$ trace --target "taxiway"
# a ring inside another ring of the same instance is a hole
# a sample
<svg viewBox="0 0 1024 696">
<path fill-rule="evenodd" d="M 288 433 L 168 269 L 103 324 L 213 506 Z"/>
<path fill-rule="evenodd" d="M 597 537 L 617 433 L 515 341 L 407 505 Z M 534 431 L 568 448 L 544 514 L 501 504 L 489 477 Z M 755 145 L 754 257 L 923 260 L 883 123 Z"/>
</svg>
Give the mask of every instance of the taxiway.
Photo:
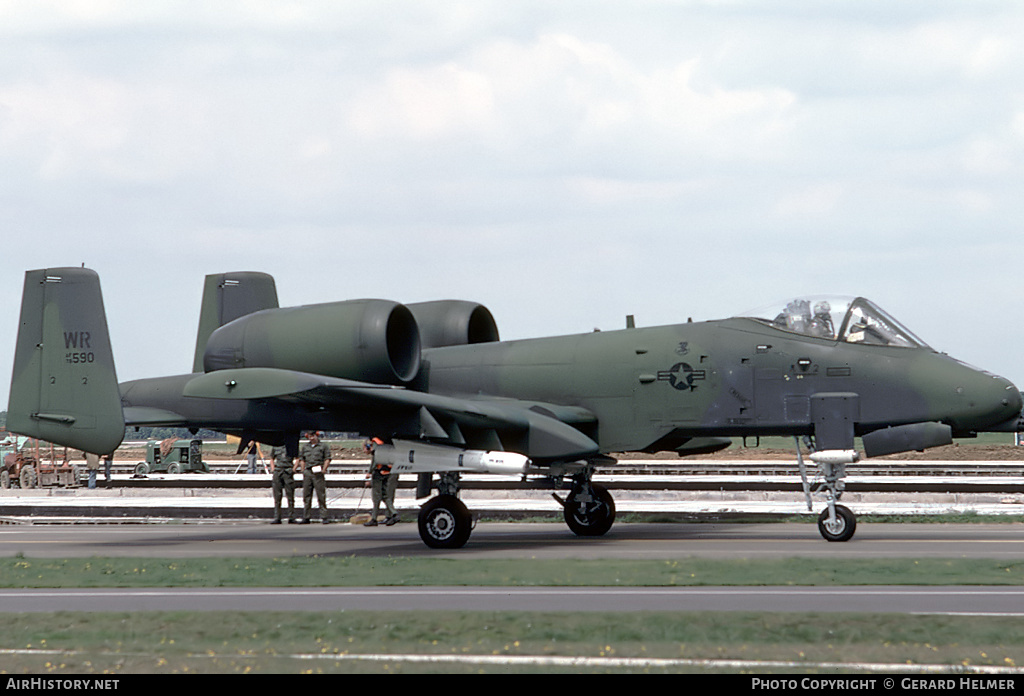
<svg viewBox="0 0 1024 696">
<path fill-rule="evenodd" d="M 430 550 L 420 540 L 415 522 L 409 521 L 390 527 L 367 528 L 349 524 L 272 525 L 262 521 L 241 522 L 140 524 L 0 525 L 0 555 L 52 558 L 101 556 L 191 558 L 199 557 L 376 556 L 472 559 L 595 559 L 762 558 L 813 557 L 825 560 L 839 558 L 979 558 L 1024 560 L 1024 524 L 945 524 L 863 523 L 849 543 L 828 543 L 821 538 L 814 523 L 618 523 L 602 538 L 578 538 L 562 523 L 487 522 L 478 524 L 465 548 L 450 551 Z"/>
</svg>

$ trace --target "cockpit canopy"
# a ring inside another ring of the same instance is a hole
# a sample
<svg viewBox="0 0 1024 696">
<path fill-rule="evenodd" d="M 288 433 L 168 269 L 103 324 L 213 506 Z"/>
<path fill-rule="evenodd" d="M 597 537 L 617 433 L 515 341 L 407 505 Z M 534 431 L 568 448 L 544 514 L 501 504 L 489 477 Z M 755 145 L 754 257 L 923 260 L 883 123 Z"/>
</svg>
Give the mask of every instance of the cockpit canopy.
<svg viewBox="0 0 1024 696">
<path fill-rule="evenodd" d="M 806 297 L 754 311 L 745 315 L 776 328 L 808 336 L 842 342 L 913 348 L 930 348 L 926 344 L 886 312 L 865 297 Z"/>
</svg>

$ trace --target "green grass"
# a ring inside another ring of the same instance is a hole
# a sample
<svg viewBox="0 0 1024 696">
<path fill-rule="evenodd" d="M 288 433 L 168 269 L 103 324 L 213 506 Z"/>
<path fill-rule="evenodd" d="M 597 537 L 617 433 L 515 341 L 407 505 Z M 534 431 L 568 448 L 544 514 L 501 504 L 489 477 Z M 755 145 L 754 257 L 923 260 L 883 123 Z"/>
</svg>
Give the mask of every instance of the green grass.
<svg viewBox="0 0 1024 696">
<path fill-rule="evenodd" d="M 307 613 L 249 612 L 0 615 L 0 645 L 7 651 L 1 664 L 6 673 L 96 673 L 119 674 L 144 673 L 458 672 L 565 671 L 721 671 L 723 666 L 688 663 L 630 668 L 607 666 L 540 667 L 499 665 L 414 663 L 399 661 L 352 661 L 355 655 L 405 654 L 463 656 L 573 656 L 647 659 L 782 661 L 798 663 L 780 671 L 829 671 L 815 665 L 855 660 L 901 665 L 944 664 L 954 671 L 974 664 L 1013 669 L 1024 654 L 1024 622 L 1008 618 L 866 615 L 707 613 L 633 613 L 573 614 L 525 612 L 354 612 Z"/>
<path fill-rule="evenodd" d="M 440 585 L 493 586 L 685 586 L 708 585 L 867 585 L 890 584 L 929 585 L 1024 585 L 1024 560 L 942 559 L 831 559 L 826 562 L 811 558 L 729 560 L 698 558 L 663 560 L 579 560 L 459 559 L 367 557 L 330 557 L 155 559 L 111 558 L 36 559 L 19 556 L 0 560 L 0 587 L 134 587 Z"/>
<path fill-rule="evenodd" d="M 255 673 L 391 673 L 728 671 L 742 669 L 704 660 L 743 660 L 748 672 L 857 671 L 825 665 L 867 662 L 902 665 L 929 664 L 955 671 L 979 665 L 1015 670 L 1024 660 L 1024 623 L 1017 618 L 785 613 L 624 613 L 424 612 L 177 612 L 0 614 L 0 671 L 17 674 Z M 955 584 L 1024 585 L 1024 562 L 969 559 L 782 559 L 726 560 L 694 558 L 667 560 L 476 560 L 421 558 L 283 558 L 135 559 L 127 558 L 43 559 L 20 556 L 0 560 L 0 584 L 4 587 L 319 586 L 370 585 L 526 585 L 577 586 Z M 357 655 L 473 656 L 579 656 L 599 658 L 596 665 L 527 665 L 411 662 L 399 659 L 370 660 Z M 671 659 L 669 664 L 612 665 L 600 658 Z"/>
</svg>

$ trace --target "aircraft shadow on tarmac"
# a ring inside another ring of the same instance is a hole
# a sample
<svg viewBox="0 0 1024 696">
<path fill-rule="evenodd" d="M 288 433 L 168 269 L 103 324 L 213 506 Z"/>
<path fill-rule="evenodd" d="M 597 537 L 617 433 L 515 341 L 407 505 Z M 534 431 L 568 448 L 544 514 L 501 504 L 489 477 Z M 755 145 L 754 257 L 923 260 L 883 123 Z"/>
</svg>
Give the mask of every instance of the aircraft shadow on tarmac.
<svg viewBox="0 0 1024 696">
<path fill-rule="evenodd" d="M 421 544 L 415 524 L 404 523 L 394 527 L 370 529 L 344 523 L 323 526 L 319 524 L 274 526 L 263 523 L 248 524 L 185 526 L 157 530 L 139 526 L 137 536 L 119 535 L 116 539 L 104 540 L 101 532 L 84 543 L 102 555 L 105 549 L 122 556 L 130 548 L 132 555 L 156 555 L 172 552 L 177 555 L 269 556 L 404 556 L 449 558 L 472 557 L 479 554 L 548 557 L 616 556 L 630 555 L 629 548 L 639 542 L 651 547 L 661 542 L 681 542 L 672 554 L 686 553 L 688 541 L 812 541 L 815 546 L 827 547 L 801 525 L 701 524 L 670 524 L 636 523 L 619 525 L 601 538 L 580 538 L 558 523 L 485 523 L 479 525 L 471 541 L 461 549 L 450 552 L 428 549 Z"/>
</svg>

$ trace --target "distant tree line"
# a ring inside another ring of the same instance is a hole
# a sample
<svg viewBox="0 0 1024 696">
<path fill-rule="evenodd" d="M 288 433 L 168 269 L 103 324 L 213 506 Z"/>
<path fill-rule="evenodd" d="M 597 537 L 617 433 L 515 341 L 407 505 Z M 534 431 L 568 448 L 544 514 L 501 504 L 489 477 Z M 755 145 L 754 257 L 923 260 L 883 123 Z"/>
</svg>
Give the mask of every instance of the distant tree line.
<svg viewBox="0 0 1024 696">
<path fill-rule="evenodd" d="M 131 426 L 126 428 L 124 441 L 133 441 L 163 440 L 171 438 L 191 440 L 191 439 L 214 440 L 224 440 L 224 435 L 211 430 L 201 429 L 194 435 L 187 428 L 151 427 L 139 427 Z"/>
<path fill-rule="evenodd" d="M 131 427 L 126 428 L 125 441 L 162 440 L 170 438 L 183 439 L 224 440 L 225 434 L 206 429 L 200 429 L 194 436 L 187 428 L 147 427 Z M 329 440 L 342 439 L 356 439 L 360 436 L 356 433 L 336 432 L 324 432 L 324 438 Z"/>
</svg>

